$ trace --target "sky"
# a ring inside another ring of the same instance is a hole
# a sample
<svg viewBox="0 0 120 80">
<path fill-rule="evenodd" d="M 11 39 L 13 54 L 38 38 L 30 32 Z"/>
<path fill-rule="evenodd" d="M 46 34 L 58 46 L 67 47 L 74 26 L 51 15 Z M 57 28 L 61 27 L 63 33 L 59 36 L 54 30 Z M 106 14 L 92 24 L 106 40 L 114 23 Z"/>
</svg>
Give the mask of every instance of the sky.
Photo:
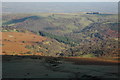
<svg viewBox="0 0 120 80">
<path fill-rule="evenodd" d="M 0 0 L 0 1 L 5 2 L 119 2 L 119 0 Z"/>
</svg>

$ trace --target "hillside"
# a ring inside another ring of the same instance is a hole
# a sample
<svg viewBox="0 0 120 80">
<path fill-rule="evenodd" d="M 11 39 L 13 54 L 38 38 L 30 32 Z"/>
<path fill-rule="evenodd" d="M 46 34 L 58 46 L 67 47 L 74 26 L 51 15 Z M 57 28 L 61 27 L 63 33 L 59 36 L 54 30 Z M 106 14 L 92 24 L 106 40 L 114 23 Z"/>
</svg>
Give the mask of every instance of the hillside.
<svg viewBox="0 0 120 80">
<path fill-rule="evenodd" d="M 23 32 L 25 33 L 21 32 L 17 32 L 13 31 L 14 32 L 4 32 L 0 33 L 2 34 L 2 47 L 1 45 L 2 49 L 2 54 L 5 55 L 50 55 L 50 53 L 53 53 L 48 50 L 54 51 L 53 50 L 55 51 L 53 46 L 55 46 L 56 49 L 57 47 L 57 51 L 59 51 L 62 49 L 59 47 L 63 46 L 65 46 L 56 41 L 51 39 L 49 39 L 45 37 L 40 36 L 30 32 Z M 53 41 L 54 43 L 54 44 L 52 43 Z M 50 46 L 48 45 L 51 44 Z M 64 47 L 63 48 L 64 50 Z M 54 57 L 54 54 L 53 55 Z"/>
<path fill-rule="evenodd" d="M 39 35 L 47 38 L 48 39 L 41 42 L 37 42 L 33 45 L 35 46 L 27 45 L 26 47 L 30 49 L 30 50 L 35 49 L 32 51 L 34 54 L 34 50 L 40 52 L 54 56 L 71 56 L 90 57 L 99 57 L 103 56 L 110 57 L 116 57 L 119 55 L 118 52 L 119 51 L 118 46 L 118 38 L 120 35 L 117 30 L 118 30 L 118 28 L 117 15 L 115 14 L 95 14 L 75 13 L 41 13 L 39 14 L 4 14 L 3 17 L 3 26 L 2 24 L 3 29 L 2 31 L 3 33 L 10 32 L 14 31 L 15 28 L 17 32 L 22 32 L 22 34 L 27 33 L 29 33 L 24 30 L 26 30 L 37 35 Z M 40 50 L 37 46 L 42 47 Z"/>
</svg>

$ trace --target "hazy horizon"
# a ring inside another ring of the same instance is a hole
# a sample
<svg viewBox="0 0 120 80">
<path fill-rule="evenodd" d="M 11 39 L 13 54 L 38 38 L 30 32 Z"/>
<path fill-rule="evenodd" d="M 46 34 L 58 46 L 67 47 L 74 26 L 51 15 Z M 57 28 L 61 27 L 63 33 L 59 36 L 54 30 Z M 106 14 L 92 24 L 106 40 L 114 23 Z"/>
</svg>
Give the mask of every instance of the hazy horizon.
<svg viewBox="0 0 120 80">
<path fill-rule="evenodd" d="M 69 13 L 84 12 L 95 12 L 108 13 L 117 14 L 118 12 L 118 3 L 116 2 L 3 2 L 2 5 L 2 12 L 5 13 L 45 13 L 43 12 L 48 13 Z"/>
</svg>

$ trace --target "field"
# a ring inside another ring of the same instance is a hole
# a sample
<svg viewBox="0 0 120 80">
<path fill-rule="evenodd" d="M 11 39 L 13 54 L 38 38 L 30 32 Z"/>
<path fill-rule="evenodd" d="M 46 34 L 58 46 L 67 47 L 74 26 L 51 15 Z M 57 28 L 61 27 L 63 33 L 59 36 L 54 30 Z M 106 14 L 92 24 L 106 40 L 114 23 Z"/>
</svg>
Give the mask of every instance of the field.
<svg viewBox="0 0 120 80">
<path fill-rule="evenodd" d="M 28 55 L 32 55 L 32 54 L 27 54 L 28 51 L 29 53 L 30 50 L 24 47 L 27 45 L 35 45 L 37 41 L 38 42 L 43 42 L 41 41 L 46 40 L 46 38 L 41 36 L 39 36 L 29 32 L 28 33 L 16 32 L 5 32 L 1 33 L 2 35 L 2 47 L 1 45 L 2 49 L 2 54 L 5 55 L 17 55 L 15 54 L 20 55 L 22 55 L 22 53 L 25 53 Z M 38 54 L 39 53 L 34 53 L 34 54 Z"/>
</svg>

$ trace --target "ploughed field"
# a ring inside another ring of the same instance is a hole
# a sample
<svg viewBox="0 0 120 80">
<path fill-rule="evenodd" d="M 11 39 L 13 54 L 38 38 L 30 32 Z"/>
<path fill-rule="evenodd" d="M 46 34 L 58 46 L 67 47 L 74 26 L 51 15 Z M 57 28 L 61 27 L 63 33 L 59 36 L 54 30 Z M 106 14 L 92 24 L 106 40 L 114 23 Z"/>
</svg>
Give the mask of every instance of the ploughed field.
<svg viewBox="0 0 120 80">
<path fill-rule="evenodd" d="M 118 66 L 120 62 L 119 62 L 116 60 L 108 60 L 97 58 L 85 58 L 65 57 L 57 57 L 39 56 L 12 56 L 4 55 L 2 58 L 2 66 L 3 78 L 66 78 L 68 79 L 73 78 L 77 79 L 79 78 L 85 80 L 99 80 L 110 79 L 114 80 L 118 79 Z"/>
</svg>

